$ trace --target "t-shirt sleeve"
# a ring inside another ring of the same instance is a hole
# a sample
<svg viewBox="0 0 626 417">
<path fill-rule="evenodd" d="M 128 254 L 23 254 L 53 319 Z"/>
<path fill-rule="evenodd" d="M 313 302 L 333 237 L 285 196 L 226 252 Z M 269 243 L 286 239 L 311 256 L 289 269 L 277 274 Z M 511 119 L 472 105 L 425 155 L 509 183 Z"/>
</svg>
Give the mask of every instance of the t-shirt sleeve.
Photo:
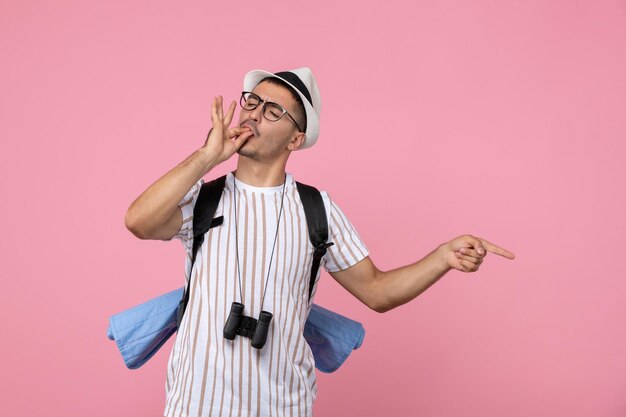
<svg viewBox="0 0 626 417">
<path fill-rule="evenodd" d="M 323 258 L 323 266 L 327 272 L 335 272 L 349 268 L 369 255 L 369 251 L 355 229 L 339 206 L 329 196 L 330 206 L 329 225 L 329 241 L 335 244 L 327 248 L 327 251 Z"/>
<path fill-rule="evenodd" d="M 204 181 L 201 177 L 193 186 L 181 200 L 178 205 L 181 209 L 183 219 L 181 227 L 177 234 L 170 239 L 180 239 L 185 247 L 190 246 L 193 240 L 193 212 L 201 187 Z"/>
</svg>

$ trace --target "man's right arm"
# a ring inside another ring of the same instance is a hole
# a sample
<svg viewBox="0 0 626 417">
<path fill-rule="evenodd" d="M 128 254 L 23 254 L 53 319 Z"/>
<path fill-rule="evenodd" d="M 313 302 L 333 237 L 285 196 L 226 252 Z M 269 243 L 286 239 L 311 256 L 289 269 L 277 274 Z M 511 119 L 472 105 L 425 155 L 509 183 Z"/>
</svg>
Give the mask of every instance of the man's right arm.
<svg viewBox="0 0 626 417">
<path fill-rule="evenodd" d="M 253 133 L 249 127 L 242 127 L 228 128 L 233 117 L 236 103 L 232 102 L 227 113 L 223 114 L 223 99 L 220 95 L 213 99 L 211 118 L 213 126 L 210 131 L 203 147 L 196 151 L 176 167 L 155 182 L 147 189 L 130 205 L 125 216 L 125 225 L 134 235 L 141 239 L 169 240 L 175 236 L 182 227 L 183 218 L 181 210 L 178 205 L 193 186 L 198 181 L 215 166 L 234 155 Z"/>
<path fill-rule="evenodd" d="M 182 225 L 183 218 L 181 210 L 178 205 L 182 199 L 195 183 L 213 168 L 217 163 L 216 158 L 204 147 L 196 151 L 177 166 L 159 179 L 149 187 L 130 205 L 125 216 L 125 224 L 128 230 L 140 239 L 169 240 L 179 231 Z"/>
</svg>

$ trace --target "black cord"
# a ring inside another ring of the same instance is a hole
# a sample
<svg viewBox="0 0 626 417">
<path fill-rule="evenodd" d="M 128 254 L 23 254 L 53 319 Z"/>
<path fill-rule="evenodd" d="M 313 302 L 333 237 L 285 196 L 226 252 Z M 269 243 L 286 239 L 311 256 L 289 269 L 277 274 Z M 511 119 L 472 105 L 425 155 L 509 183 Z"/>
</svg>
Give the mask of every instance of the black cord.
<svg viewBox="0 0 626 417">
<path fill-rule="evenodd" d="M 261 311 L 263 311 L 262 307 L 263 307 L 264 300 L 267 289 L 267 283 L 269 278 L 271 267 L 272 260 L 278 233 L 279 231 L 279 227 L 283 209 L 284 195 L 285 188 L 287 180 L 287 176 L 285 172 L 285 177 L 283 185 L 281 200 L 281 204 L 277 224 L 275 237 L 271 252 L 267 275 L 262 298 L 261 307 Z M 237 209 L 237 204 L 236 200 L 237 190 L 236 183 L 237 179 L 233 173 L 234 195 L 235 225 L 236 239 L 236 250 L 237 268 L 239 280 L 240 300 L 243 305 L 242 287 L 238 253 L 238 231 L 237 226 L 238 222 Z"/>
</svg>

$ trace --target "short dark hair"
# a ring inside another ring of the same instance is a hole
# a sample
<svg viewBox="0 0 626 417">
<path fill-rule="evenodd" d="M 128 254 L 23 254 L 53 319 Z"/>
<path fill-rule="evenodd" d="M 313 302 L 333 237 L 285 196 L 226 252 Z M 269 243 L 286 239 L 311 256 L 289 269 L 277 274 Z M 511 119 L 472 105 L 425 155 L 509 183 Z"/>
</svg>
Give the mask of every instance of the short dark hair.
<svg viewBox="0 0 626 417">
<path fill-rule="evenodd" d="M 298 124 L 302 127 L 302 131 L 306 133 L 307 126 L 307 122 L 306 111 L 302 100 L 296 90 L 288 84 L 282 80 L 278 78 L 274 77 L 266 77 L 261 80 L 258 84 L 265 82 L 276 85 L 281 86 L 285 88 L 290 92 L 296 103 L 296 112 L 297 114 L 293 116 L 298 120 Z"/>
</svg>

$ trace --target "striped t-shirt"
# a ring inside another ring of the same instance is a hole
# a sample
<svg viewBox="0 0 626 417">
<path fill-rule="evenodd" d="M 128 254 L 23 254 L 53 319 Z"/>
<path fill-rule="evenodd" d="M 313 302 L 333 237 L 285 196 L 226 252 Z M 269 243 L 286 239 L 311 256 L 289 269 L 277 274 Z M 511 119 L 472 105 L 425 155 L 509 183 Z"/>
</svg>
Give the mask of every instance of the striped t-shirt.
<svg viewBox="0 0 626 417">
<path fill-rule="evenodd" d="M 192 224 L 193 210 L 203 179 L 199 180 L 179 203 L 184 217 L 181 229 L 175 237 L 181 240 L 186 251 L 186 281 L 191 287 L 189 302 L 168 361 L 167 369 L 165 417 L 209 416 L 238 417 L 258 416 L 265 417 L 310 417 L 317 392 L 314 356 L 302 333 L 314 299 L 309 300 L 309 286 L 313 252 L 304 211 L 294 179 L 287 172 L 282 213 L 277 235 L 276 229 L 280 208 L 283 185 L 272 187 L 256 187 L 240 182 L 230 171 L 215 216 L 224 216 L 223 224 L 209 229 L 190 272 L 193 233 Z M 326 192 L 321 191 L 329 220 L 329 241 L 333 242 L 320 264 L 329 272 L 346 269 L 366 257 L 369 251 L 340 208 L 331 200 Z M 261 309 L 273 313 L 265 346 L 261 350 L 251 347 L 251 339 L 237 335 L 233 341 L 224 338 L 223 329 L 233 301 L 243 303 L 245 307 L 243 314 L 258 319 Z M 236 239 L 238 246 L 241 289 L 237 272 Z M 313 289 L 314 296 L 321 271 L 320 267 Z M 236 238 L 234 200 L 238 220 Z M 276 241 L 270 268 L 270 256 L 276 235 Z M 236 180 L 237 194 L 233 199 Z M 267 287 L 262 308 L 261 300 Z"/>
</svg>

